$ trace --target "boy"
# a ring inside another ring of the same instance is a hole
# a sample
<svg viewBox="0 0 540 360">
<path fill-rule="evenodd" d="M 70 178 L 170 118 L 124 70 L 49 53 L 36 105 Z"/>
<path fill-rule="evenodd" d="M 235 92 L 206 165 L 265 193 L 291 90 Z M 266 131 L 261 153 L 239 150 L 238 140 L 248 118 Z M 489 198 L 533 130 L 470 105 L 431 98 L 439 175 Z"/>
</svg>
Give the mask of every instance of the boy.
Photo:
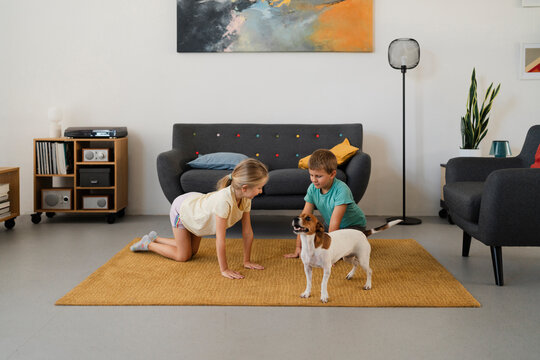
<svg viewBox="0 0 540 360">
<path fill-rule="evenodd" d="M 328 232 L 346 228 L 351 228 L 359 230 L 365 230 L 366 222 L 365 215 L 355 202 L 352 193 L 347 185 L 342 181 L 336 178 L 337 168 L 337 160 L 335 156 L 331 151 L 324 149 L 318 149 L 311 156 L 308 163 L 310 178 L 312 183 L 308 188 L 307 193 L 304 199 L 306 202 L 302 213 L 313 213 L 315 207 L 319 210 L 324 220 L 328 227 Z M 301 245 L 300 236 L 297 235 L 296 248 L 294 253 L 283 255 L 287 258 L 298 258 L 301 251 Z"/>
</svg>

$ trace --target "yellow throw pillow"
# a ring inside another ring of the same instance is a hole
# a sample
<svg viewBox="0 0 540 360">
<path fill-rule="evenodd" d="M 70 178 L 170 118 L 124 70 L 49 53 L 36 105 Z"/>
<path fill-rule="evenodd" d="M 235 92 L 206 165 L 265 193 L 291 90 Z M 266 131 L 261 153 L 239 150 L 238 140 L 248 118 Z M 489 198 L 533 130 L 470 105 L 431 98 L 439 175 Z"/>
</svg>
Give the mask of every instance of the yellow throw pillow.
<svg viewBox="0 0 540 360">
<path fill-rule="evenodd" d="M 347 137 L 343 142 L 333 147 L 330 151 L 336 156 L 338 165 L 340 165 L 353 156 L 359 149 L 359 148 L 352 146 Z M 308 165 L 309 159 L 311 155 L 309 155 L 299 160 L 298 167 L 304 169 L 308 169 Z"/>
</svg>

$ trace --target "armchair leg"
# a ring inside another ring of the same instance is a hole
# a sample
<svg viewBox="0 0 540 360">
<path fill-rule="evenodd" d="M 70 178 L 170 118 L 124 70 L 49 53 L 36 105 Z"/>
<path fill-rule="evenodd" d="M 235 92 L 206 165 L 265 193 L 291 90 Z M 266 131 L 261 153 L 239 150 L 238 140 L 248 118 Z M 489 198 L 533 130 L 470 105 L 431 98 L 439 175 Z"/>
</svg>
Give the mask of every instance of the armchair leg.
<svg viewBox="0 0 540 360">
<path fill-rule="evenodd" d="M 463 237 L 462 252 L 462 256 L 464 257 L 468 257 L 471 243 L 471 235 L 470 235 L 464 231 L 463 232 Z"/>
<path fill-rule="evenodd" d="M 504 286 L 503 273 L 502 250 L 500 246 L 492 246 L 490 247 L 491 251 L 491 255 L 492 259 L 496 285 L 500 286 Z"/>
</svg>

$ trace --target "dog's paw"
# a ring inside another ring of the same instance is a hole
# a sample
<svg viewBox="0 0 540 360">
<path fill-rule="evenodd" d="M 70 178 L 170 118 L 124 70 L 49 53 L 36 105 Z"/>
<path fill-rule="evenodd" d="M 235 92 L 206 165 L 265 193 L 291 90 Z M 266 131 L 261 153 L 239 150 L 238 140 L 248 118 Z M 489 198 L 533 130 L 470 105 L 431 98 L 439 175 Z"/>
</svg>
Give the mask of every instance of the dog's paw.
<svg viewBox="0 0 540 360">
<path fill-rule="evenodd" d="M 303 292 L 300 296 L 302 298 L 309 298 L 310 294 L 310 292 L 305 292 L 307 291 Z"/>
<path fill-rule="evenodd" d="M 329 298 L 329 296 L 327 295 L 321 295 L 321 302 L 326 303 L 328 302 Z"/>
<path fill-rule="evenodd" d="M 354 274 L 348 273 L 350 274 L 347 274 L 346 278 L 347 280 L 351 280 Z"/>
<path fill-rule="evenodd" d="M 370 290 L 372 288 L 371 285 L 367 285 L 367 284 L 363 286 L 363 289 L 366 290 Z"/>
</svg>

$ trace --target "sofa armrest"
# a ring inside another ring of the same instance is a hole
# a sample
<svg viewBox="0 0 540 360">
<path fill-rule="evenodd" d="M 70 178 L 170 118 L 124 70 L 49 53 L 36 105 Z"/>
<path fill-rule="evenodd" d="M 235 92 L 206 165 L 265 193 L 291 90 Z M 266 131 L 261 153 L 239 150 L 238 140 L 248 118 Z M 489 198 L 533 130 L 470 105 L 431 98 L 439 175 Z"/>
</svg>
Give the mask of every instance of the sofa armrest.
<svg viewBox="0 0 540 360">
<path fill-rule="evenodd" d="M 481 200 L 479 224 L 480 239 L 490 246 L 540 246 L 540 169 L 521 168 L 523 169 L 511 169 L 497 170 L 490 174 L 486 180 Z"/>
<path fill-rule="evenodd" d="M 371 170 L 371 159 L 369 155 L 359 150 L 349 161 L 344 169 L 347 177 L 347 183 L 353 195 L 355 202 L 358 203 L 363 196 L 367 188 L 369 181 Z"/>
<path fill-rule="evenodd" d="M 449 160 L 446 166 L 446 183 L 466 181 L 485 181 L 490 173 L 496 170 L 511 168 L 519 168 L 523 167 L 521 158 L 516 157 L 504 158 L 469 157 L 468 157 L 457 157 Z"/>
<path fill-rule="evenodd" d="M 183 189 L 181 188 L 180 179 L 181 174 L 185 171 L 187 162 L 192 159 L 182 155 L 182 152 L 177 149 L 173 149 L 166 152 L 160 153 L 157 158 L 157 169 L 159 181 L 163 191 L 170 203 L 172 203 L 176 197 L 184 193 Z"/>
</svg>

